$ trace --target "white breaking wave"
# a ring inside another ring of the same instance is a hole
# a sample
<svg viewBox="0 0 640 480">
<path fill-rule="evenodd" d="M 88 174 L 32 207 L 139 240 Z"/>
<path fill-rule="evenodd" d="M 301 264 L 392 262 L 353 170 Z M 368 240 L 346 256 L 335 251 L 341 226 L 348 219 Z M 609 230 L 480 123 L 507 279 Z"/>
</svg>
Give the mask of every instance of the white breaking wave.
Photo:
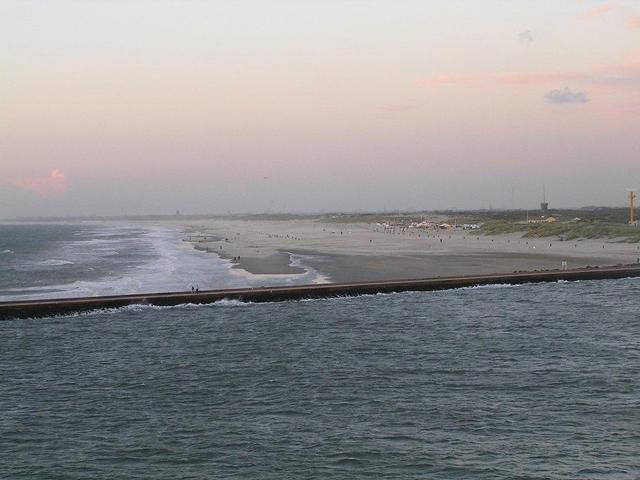
<svg viewBox="0 0 640 480">
<path fill-rule="evenodd" d="M 313 269 L 303 265 L 304 257 L 292 255 L 292 265 L 304 268 L 306 273 L 285 276 L 239 275 L 230 262 L 214 254 L 194 249 L 192 243 L 182 242 L 183 232 L 180 227 L 168 225 L 141 225 L 101 224 L 83 238 L 72 239 L 61 244 L 59 248 L 47 252 L 45 259 L 33 261 L 16 268 L 26 272 L 33 271 L 33 275 L 38 275 L 38 270 L 51 270 L 66 265 L 74 265 L 76 271 L 63 276 L 52 276 L 53 281 L 47 285 L 36 285 L 19 288 L 5 288 L 0 296 L 0 301 L 57 298 L 85 297 L 122 294 L 190 291 L 192 286 L 201 290 L 313 283 L 325 283 L 329 280 Z M 104 276 L 94 277 L 104 271 Z"/>
<path fill-rule="evenodd" d="M 158 311 L 181 310 L 192 310 L 212 308 L 224 308 L 243 307 L 255 305 L 255 302 L 244 302 L 237 300 L 222 299 L 211 303 L 186 303 L 169 306 L 163 306 L 143 304 L 132 304 L 121 307 L 107 308 L 101 308 L 90 310 L 40 317 L 26 317 L 21 320 L 40 320 L 49 318 L 62 319 L 84 317 L 88 317 L 96 315 L 112 315 L 128 311 L 133 312 Z"/>
<path fill-rule="evenodd" d="M 30 265 L 39 266 L 54 266 L 71 265 L 75 263 L 73 262 L 68 260 L 56 259 L 50 259 L 34 263 Z"/>
<path fill-rule="evenodd" d="M 248 302 L 232 299 L 222 299 L 213 303 L 205 304 L 200 304 L 203 305 L 222 307 L 233 307 L 253 305 L 256 303 L 252 302 Z"/>
<path fill-rule="evenodd" d="M 159 310 L 194 309 L 198 309 L 216 307 L 236 307 L 253 305 L 253 302 L 243 302 L 238 300 L 228 299 L 222 299 L 214 302 L 202 303 L 185 303 L 169 306 L 163 306 L 143 304 L 133 304 L 122 307 L 115 308 L 94 310 L 93 313 L 106 312 L 131 311 Z"/>
<path fill-rule="evenodd" d="M 413 292 L 401 291 L 403 292 L 387 292 L 367 293 L 347 295 L 336 295 L 324 297 L 308 298 L 304 298 L 297 300 L 291 300 L 300 303 L 317 302 L 328 302 L 350 300 L 363 297 L 376 297 L 393 296 L 405 293 L 417 293 Z"/>
<path fill-rule="evenodd" d="M 471 286 L 461 287 L 450 289 L 445 290 L 466 290 L 489 289 L 493 289 L 510 288 L 523 286 L 523 284 L 487 284 L 485 285 L 477 285 Z"/>
</svg>

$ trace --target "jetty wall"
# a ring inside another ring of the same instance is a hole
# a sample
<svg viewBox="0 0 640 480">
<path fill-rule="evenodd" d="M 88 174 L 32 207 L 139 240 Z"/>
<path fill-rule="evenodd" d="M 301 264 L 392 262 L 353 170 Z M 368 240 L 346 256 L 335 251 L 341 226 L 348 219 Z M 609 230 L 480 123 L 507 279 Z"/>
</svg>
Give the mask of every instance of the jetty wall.
<svg viewBox="0 0 640 480">
<path fill-rule="evenodd" d="M 225 299 L 246 302 L 270 302 L 318 298 L 410 291 L 429 291 L 460 288 L 481 285 L 538 283 L 543 282 L 609 279 L 632 277 L 640 277 L 640 265 L 635 265 L 622 266 L 518 273 L 447 277 L 387 281 L 271 287 L 213 290 L 202 291 L 196 294 L 189 292 L 171 292 L 91 297 L 5 302 L 0 302 L 0 320 L 56 316 L 91 310 L 117 308 L 139 304 L 143 305 L 172 306 L 183 304 L 207 304 Z"/>
</svg>

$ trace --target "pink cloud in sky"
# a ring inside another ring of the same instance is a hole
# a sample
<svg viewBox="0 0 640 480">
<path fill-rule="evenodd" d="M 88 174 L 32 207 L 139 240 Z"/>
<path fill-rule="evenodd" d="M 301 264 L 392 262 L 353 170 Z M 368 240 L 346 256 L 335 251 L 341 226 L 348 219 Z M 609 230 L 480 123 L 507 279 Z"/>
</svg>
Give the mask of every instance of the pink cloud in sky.
<svg viewBox="0 0 640 480">
<path fill-rule="evenodd" d="M 625 15 L 625 22 L 628 27 L 632 29 L 640 29 L 640 15 L 631 14 L 633 13 L 631 9 L 611 3 L 606 3 L 593 8 L 585 12 L 581 16 L 582 19 L 588 19 L 600 17 L 610 12 L 617 11 L 624 15 Z"/>
<path fill-rule="evenodd" d="M 54 169 L 47 177 L 35 177 L 16 179 L 9 179 L 8 182 L 17 187 L 26 190 L 34 192 L 44 197 L 51 195 L 63 193 L 67 191 L 67 182 L 66 177 L 59 169 Z"/>
<path fill-rule="evenodd" d="M 584 78 L 585 74 L 577 72 L 542 72 L 540 73 L 513 73 L 481 75 L 440 74 L 424 78 L 422 83 L 430 86 L 434 85 L 461 84 L 471 85 L 474 84 L 492 84 L 515 85 L 543 84 L 560 81 L 579 80 Z"/>
<path fill-rule="evenodd" d="M 497 75 L 490 77 L 495 83 L 504 84 L 542 84 L 561 81 L 572 81 L 584 79 L 584 74 L 576 72 L 550 72 L 548 73 L 526 73 L 504 74 Z"/>
<path fill-rule="evenodd" d="M 581 18 L 594 18 L 599 17 L 614 10 L 618 8 L 616 4 L 610 3 L 602 4 L 582 13 Z"/>
<path fill-rule="evenodd" d="M 635 16 L 631 16 L 627 17 L 627 26 L 632 29 L 640 29 L 640 15 L 633 15 Z"/>
<path fill-rule="evenodd" d="M 569 71 L 518 73 L 472 75 L 442 74 L 434 75 L 423 79 L 422 83 L 428 86 L 449 85 L 453 84 L 462 85 L 489 85 L 493 84 L 504 85 L 530 85 L 551 84 L 563 82 L 572 82 L 588 86 L 592 86 L 600 88 L 619 89 L 640 88 L 640 59 L 626 63 L 606 66 L 582 71 Z"/>
</svg>

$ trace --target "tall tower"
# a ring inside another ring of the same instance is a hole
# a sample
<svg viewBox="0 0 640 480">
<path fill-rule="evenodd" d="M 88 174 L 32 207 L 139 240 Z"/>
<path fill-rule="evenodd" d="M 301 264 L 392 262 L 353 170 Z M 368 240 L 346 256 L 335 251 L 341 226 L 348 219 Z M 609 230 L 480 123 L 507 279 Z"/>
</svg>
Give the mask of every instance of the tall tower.
<svg viewBox="0 0 640 480">
<path fill-rule="evenodd" d="M 634 225 L 636 221 L 635 218 L 635 200 L 637 196 L 634 190 L 629 190 L 629 224 L 630 224 Z"/>
<path fill-rule="evenodd" d="M 543 200 L 540 205 L 540 209 L 543 214 L 546 214 L 548 211 L 548 203 L 546 200 L 546 188 L 544 184 L 543 185 Z"/>
</svg>

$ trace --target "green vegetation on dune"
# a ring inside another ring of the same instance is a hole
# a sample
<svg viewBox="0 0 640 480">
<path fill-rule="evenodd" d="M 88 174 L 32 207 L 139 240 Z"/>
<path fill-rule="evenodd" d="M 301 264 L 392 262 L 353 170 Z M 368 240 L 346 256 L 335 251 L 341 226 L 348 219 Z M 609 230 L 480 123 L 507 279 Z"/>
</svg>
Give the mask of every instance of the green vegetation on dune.
<svg viewBox="0 0 640 480">
<path fill-rule="evenodd" d="M 594 238 L 619 238 L 623 241 L 634 243 L 640 241 L 640 229 L 636 227 L 624 224 L 600 222 L 536 223 L 537 224 L 516 223 L 497 221 L 488 221 L 482 227 L 482 232 L 487 235 L 494 235 L 518 232 L 523 232 L 525 237 L 531 238 L 552 237 L 557 237 L 567 240 L 573 240 L 583 238 L 591 239 Z"/>
<path fill-rule="evenodd" d="M 503 221 L 489 221 L 482 224 L 481 232 L 486 235 L 496 235 L 512 233 L 519 232 L 527 232 L 528 228 L 528 225 L 509 222 Z"/>
<path fill-rule="evenodd" d="M 525 218 L 539 219 L 542 212 L 517 210 L 505 211 L 492 211 L 400 212 L 338 213 L 319 216 L 318 221 L 330 223 L 374 223 L 407 224 L 427 220 L 452 224 L 482 224 L 481 233 L 488 235 L 495 235 L 521 232 L 524 237 L 533 238 L 554 237 L 566 240 L 605 238 L 634 243 L 640 242 L 640 229 L 624 223 L 628 217 L 628 209 L 616 208 L 592 207 L 594 208 L 555 210 L 547 214 L 556 217 L 559 221 L 555 223 L 526 223 Z"/>
</svg>

